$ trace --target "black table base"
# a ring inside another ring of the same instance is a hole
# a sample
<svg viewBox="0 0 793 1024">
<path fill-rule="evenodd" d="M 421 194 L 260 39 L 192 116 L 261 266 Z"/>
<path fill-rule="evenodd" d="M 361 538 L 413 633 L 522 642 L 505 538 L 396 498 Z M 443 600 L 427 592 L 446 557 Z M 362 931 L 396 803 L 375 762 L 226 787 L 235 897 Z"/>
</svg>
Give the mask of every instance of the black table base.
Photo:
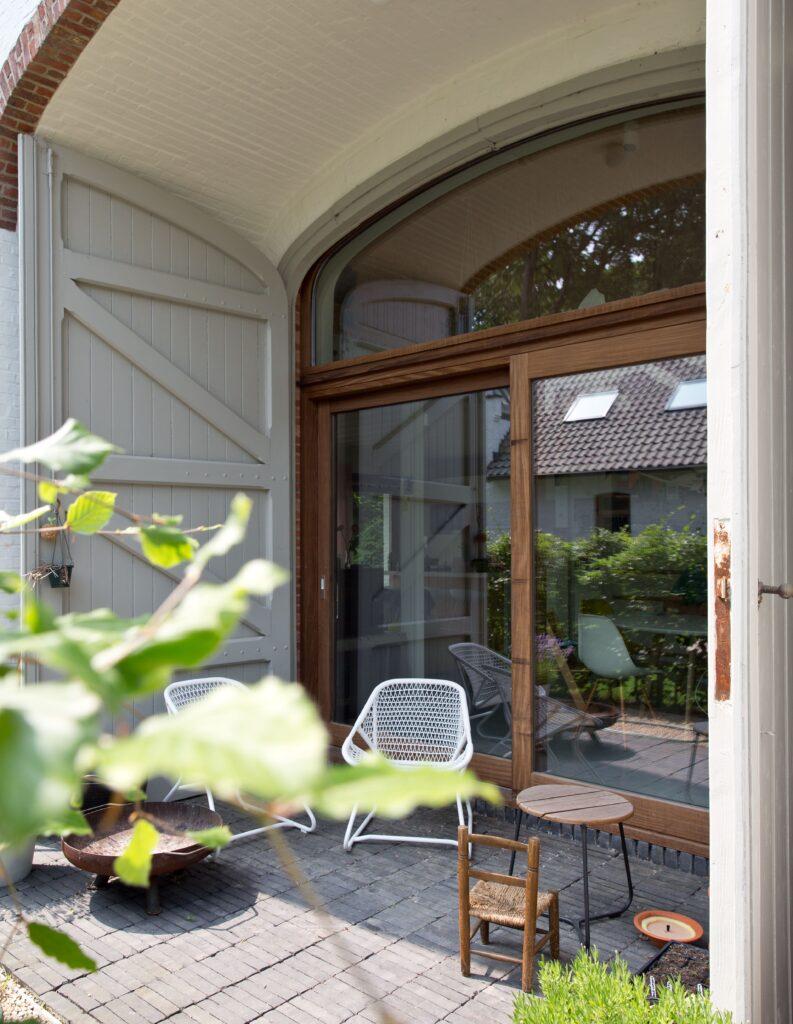
<svg viewBox="0 0 793 1024">
<path fill-rule="evenodd" d="M 579 826 L 581 831 L 582 857 L 584 897 L 584 916 L 576 922 L 565 918 L 559 918 L 576 930 L 582 943 L 587 950 L 591 949 L 590 928 L 592 922 L 607 919 L 617 918 L 628 910 L 633 900 L 634 891 L 623 824 L 619 822 L 619 829 L 622 853 L 625 869 L 628 891 L 627 900 L 619 906 L 607 911 L 594 915 L 590 914 L 590 902 L 588 864 L 588 827 L 584 825 Z M 524 812 L 518 809 L 514 839 L 518 842 Z M 514 873 L 516 851 L 512 850 L 510 860 L 509 875 Z"/>
</svg>

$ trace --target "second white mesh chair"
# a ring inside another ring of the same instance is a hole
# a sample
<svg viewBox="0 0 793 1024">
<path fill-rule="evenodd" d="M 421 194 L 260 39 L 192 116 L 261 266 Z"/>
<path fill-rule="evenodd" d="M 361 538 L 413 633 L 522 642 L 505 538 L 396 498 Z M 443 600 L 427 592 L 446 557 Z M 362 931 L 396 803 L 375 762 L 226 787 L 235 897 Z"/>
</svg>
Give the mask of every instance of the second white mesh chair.
<svg viewBox="0 0 793 1024">
<path fill-rule="evenodd" d="M 225 677 L 208 677 L 174 682 L 165 687 L 164 696 L 167 711 L 171 714 L 175 714 L 221 687 L 245 688 L 245 684 L 237 680 Z M 302 823 L 289 818 L 274 816 L 271 824 L 234 834 L 231 842 L 275 829 L 286 828 L 295 828 L 304 833 L 314 832 L 316 825 L 316 819 L 310 808 L 305 808 L 309 823 Z M 178 779 L 164 799 L 168 801 L 182 791 L 196 788 Z M 208 804 L 211 810 L 215 811 L 215 804 L 212 792 L 206 788 Z M 253 811 L 258 810 L 247 804 L 240 799 L 241 805 Z"/>
<path fill-rule="evenodd" d="M 342 755 L 348 764 L 357 765 L 369 750 L 380 753 L 397 766 L 407 771 L 420 765 L 431 764 L 445 770 L 461 772 L 468 766 L 474 753 L 465 691 L 459 684 L 444 679 L 389 679 L 375 687 L 342 747 Z M 344 849 L 349 852 L 355 843 L 370 841 L 409 842 L 456 846 L 458 839 L 364 833 L 377 810 L 371 811 L 356 828 L 357 807 L 352 811 L 344 838 Z M 463 810 L 463 802 L 458 794 L 457 803 L 459 823 L 471 829 L 472 813 L 470 802 L 466 801 L 467 816 Z M 365 742 L 365 748 L 355 741 L 359 737 Z"/>
</svg>

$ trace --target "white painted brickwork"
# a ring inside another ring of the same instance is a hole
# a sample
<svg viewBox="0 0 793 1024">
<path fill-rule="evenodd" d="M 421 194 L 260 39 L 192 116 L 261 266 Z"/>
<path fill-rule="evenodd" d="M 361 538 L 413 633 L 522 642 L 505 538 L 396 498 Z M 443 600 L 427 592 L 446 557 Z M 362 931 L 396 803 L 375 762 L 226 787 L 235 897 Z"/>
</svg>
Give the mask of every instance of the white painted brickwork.
<svg viewBox="0 0 793 1024">
<path fill-rule="evenodd" d="M 27 21 L 33 16 L 37 6 L 37 0 L 0 0 L 0 62 L 4 61 L 14 45 Z"/>
<path fill-rule="evenodd" d="M 18 242 L 16 233 L 0 229 L 0 450 L 5 450 L 18 445 L 20 433 L 20 364 L 18 314 Z M 5 537 L 0 539 L 0 570 L 19 570 L 19 538 Z M 9 477 L 0 475 L 0 508 L 12 512 L 19 509 L 20 490 L 16 481 Z M 0 599 L 0 608 L 7 606 L 7 602 Z"/>
</svg>

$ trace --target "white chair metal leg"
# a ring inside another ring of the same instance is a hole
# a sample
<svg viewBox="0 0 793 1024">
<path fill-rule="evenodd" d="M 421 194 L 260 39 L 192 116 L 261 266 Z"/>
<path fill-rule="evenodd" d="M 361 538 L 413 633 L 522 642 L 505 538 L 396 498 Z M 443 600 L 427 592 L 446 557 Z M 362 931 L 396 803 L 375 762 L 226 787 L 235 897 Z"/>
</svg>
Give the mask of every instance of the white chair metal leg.
<svg viewBox="0 0 793 1024">
<path fill-rule="evenodd" d="M 473 815 L 472 806 L 469 800 L 465 801 L 467 814 L 463 810 L 463 804 L 459 793 L 456 798 L 459 825 L 467 827 L 470 834 L 473 830 Z M 469 844 L 468 856 L 471 860 L 473 851 L 473 844 Z M 456 846 L 456 839 L 454 843 Z"/>
<path fill-rule="evenodd" d="M 313 833 L 317 827 L 316 818 L 311 808 L 307 805 L 303 805 L 308 819 L 307 823 L 280 816 L 273 816 L 274 820 L 270 825 L 261 826 L 232 835 L 230 842 L 256 835 L 278 828 L 294 828 L 305 834 Z M 190 785 L 184 785 L 180 780 L 171 787 L 163 802 L 167 802 L 182 789 L 192 789 Z M 209 809 L 214 812 L 216 808 L 214 797 L 210 789 L 205 790 Z M 246 803 L 240 798 L 239 802 L 244 807 L 254 813 L 258 813 L 260 809 Z M 218 851 L 211 856 L 216 856 Z"/>
<path fill-rule="evenodd" d="M 344 842 L 344 849 L 349 853 L 355 843 L 375 839 L 386 839 L 391 837 L 371 836 L 364 836 L 363 833 L 373 818 L 375 814 L 374 810 L 365 816 L 360 825 L 353 831 L 354 822 L 357 815 L 357 805 L 353 810 L 346 830 Z"/>
<path fill-rule="evenodd" d="M 309 805 L 303 805 L 309 820 L 307 824 L 285 817 L 273 815 L 273 820 L 270 824 L 235 834 L 230 838 L 232 842 L 255 835 L 262 834 L 275 829 L 294 828 L 305 834 L 315 832 L 317 825 L 315 816 Z M 241 805 L 256 814 L 260 809 L 255 807 L 240 800 Z"/>
<path fill-rule="evenodd" d="M 301 825 L 297 823 L 300 830 L 306 834 L 313 833 L 317 828 L 317 820 L 312 810 L 308 805 L 304 805 L 306 814 L 309 820 L 307 825 Z"/>
<path fill-rule="evenodd" d="M 357 805 L 353 810 L 347 825 L 343 842 L 343 847 L 346 852 L 351 852 L 354 845 L 361 842 L 383 842 L 410 843 L 428 845 L 440 845 L 457 847 L 457 838 L 452 839 L 404 835 L 382 834 L 363 834 L 369 824 L 375 816 L 375 810 L 371 811 L 355 829 L 357 810 Z M 458 794 L 456 801 L 460 825 L 466 825 L 472 831 L 473 812 L 470 801 L 465 801 L 467 813 L 463 811 L 462 801 Z"/>
<path fill-rule="evenodd" d="M 181 779 L 179 779 L 171 788 L 167 794 L 164 798 L 163 802 L 168 802 L 171 798 L 177 791 L 181 789 Z"/>
<path fill-rule="evenodd" d="M 347 825 L 343 842 L 343 847 L 346 852 L 350 852 L 352 848 L 352 843 L 351 838 L 354 824 L 357 813 L 357 805 L 353 807 L 353 808 Z"/>
</svg>

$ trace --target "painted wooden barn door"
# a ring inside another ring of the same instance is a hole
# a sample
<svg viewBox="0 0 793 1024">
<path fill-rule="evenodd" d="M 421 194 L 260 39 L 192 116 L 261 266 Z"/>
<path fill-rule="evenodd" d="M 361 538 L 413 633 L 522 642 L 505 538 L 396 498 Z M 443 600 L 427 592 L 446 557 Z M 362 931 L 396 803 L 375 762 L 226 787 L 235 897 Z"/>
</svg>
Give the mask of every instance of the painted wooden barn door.
<svg viewBox="0 0 793 1024">
<path fill-rule="evenodd" d="M 21 222 L 26 443 L 47 433 L 71 415 L 122 448 L 125 454 L 111 457 L 95 479 L 119 493 L 119 504 L 136 512 L 182 513 L 186 526 L 222 522 L 233 493 L 243 489 L 255 500 L 251 526 L 244 546 L 213 565 L 215 578 L 226 578 L 251 557 L 266 557 L 288 566 L 291 559 L 290 380 L 285 292 L 277 272 L 263 256 L 235 234 L 168 192 L 110 166 L 26 137 L 23 141 Z M 173 586 L 180 572 L 151 569 L 134 545 L 121 538 L 76 538 L 72 544 L 74 568 L 71 588 L 48 593 L 65 611 L 107 606 L 123 616 L 150 612 Z M 254 602 L 235 636 L 202 671 L 252 681 L 271 671 L 288 678 L 291 672 L 291 596 L 286 587 L 270 600 Z M 25 556 L 29 566 L 43 559 L 32 549 Z"/>
</svg>

